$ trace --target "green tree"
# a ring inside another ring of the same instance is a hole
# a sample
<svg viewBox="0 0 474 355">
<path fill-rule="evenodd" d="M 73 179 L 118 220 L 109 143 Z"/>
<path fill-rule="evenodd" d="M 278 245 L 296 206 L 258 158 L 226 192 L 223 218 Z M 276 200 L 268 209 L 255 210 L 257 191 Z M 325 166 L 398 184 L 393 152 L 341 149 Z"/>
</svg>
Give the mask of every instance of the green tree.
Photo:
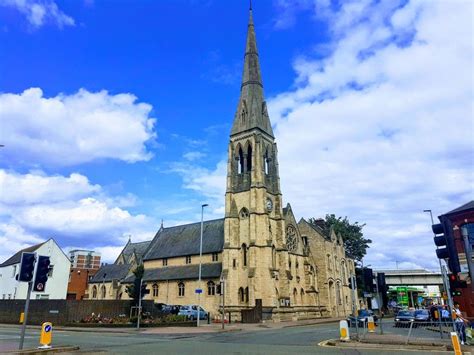
<svg viewBox="0 0 474 355">
<path fill-rule="evenodd" d="M 129 285 L 126 287 L 126 291 L 130 298 L 132 298 L 137 304 L 139 300 L 140 287 L 141 281 L 143 277 L 144 273 L 144 266 L 141 264 L 136 267 L 136 268 L 133 272 L 135 279 L 133 284 Z M 142 297 L 144 296 L 143 294 Z"/>
<path fill-rule="evenodd" d="M 369 239 L 364 238 L 362 230 L 365 224 L 359 224 L 359 222 L 351 223 L 347 217 L 337 217 L 333 214 L 327 214 L 325 218 L 325 229 L 330 230 L 332 226 L 335 233 L 341 236 L 343 240 L 345 249 L 348 255 L 358 261 L 361 261 L 366 254 L 370 243 L 373 242 Z M 312 218 L 308 221 L 312 224 L 317 225 L 316 219 Z"/>
</svg>

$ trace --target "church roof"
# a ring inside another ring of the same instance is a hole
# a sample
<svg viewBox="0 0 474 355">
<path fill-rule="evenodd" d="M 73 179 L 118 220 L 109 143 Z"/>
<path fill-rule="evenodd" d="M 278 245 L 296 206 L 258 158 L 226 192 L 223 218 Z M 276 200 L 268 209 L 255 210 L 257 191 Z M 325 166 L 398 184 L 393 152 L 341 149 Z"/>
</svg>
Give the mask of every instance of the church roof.
<svg viewBox="0 0 474 355">
<path fill-rule="evenodd" d="M 152 240 L 148 241 L 133 243 L 129 242 L 124 248 L 122 252 L 123 257 L 124 256 L 126 263 L 129 263 L 134 252 L 139 260 L 136 262 L 140 263 L 143 257 L 151 243 L 151 241 Z"/>
<path fill-rule="evenodd" d="M 250 8 L 245 54 L 240 97 L 231 132 L 231 136 L 243 132 L 256 128 L 264 132 L 273 137 L 273 133 L 264 97 L 263 86 L 261 75 L 253 18 L 252 9 Z"/>
<path fill-rule="evenodd" d="M 183 225 L 166 228 L 160 228 L 153 240 L 148 250 L 143 259 L 148 260 L 167 258 L 190 255 L 198 255 L 200 244 L 200 232 L 201 222 Z M 224 218 L 213 220 L 203 222 L 203 243 L 202 250 L 203 254 L 222 251 L 224 239 Z"/>
<path fill-rule="evenodd" d="M 95 275 L 92 278 L 90 282 L 91 283 L 109 282 L 115 280 L 121 280 L 126 277 L 130 270 L 131 265 L 127 264 L 105 264 L 107 265 L 102 265 Z"/>
<path fill-rule="evenodd" d="M 164 267 L 160 268 L 146 269 L 143 277 L 143 281 L 158 281 L 175 280 L 198 279 L 199 275 L 199 264 L 191 264 L 189 265 Z M 221 276 L 222 268 L 222 263 L 209 263 L 205 264 L 202 264 L 201 276 L 203 279 L 218 278 Z M 131 275 L 122 282 L 125 283 L 130 283 L 134 281 L 135 275 Z"/>
<path fill-rule="evenodd" d="M 313 224 L 309 222 L 303 218 L 302 217 L 298 223 L 299 225 L 303 223 L 305 223 L 319 234 L 326 239 L 330 241 L 331 240 L 330 231 L 327 227 L 325 227 L 323 228 L 322 226 Z"/>
</svg>

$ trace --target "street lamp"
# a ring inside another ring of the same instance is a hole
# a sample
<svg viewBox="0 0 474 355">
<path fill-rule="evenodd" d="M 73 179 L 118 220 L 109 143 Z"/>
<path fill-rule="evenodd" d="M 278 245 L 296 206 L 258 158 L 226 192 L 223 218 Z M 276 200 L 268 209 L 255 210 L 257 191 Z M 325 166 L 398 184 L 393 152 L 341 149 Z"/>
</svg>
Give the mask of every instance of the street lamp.
<svg viewBox="0 0 474 355">
<path fill-rule="evenodd" d="M 204 208 L 208 206 L 208 204 L 202 204 L 201 207 L 201 219 L 200 240 L 200 245 L 199 270 L 199 274 L 198 289 L 199 287 L 198 296 L 198 300 L 197 321 L 197 325 L 199 328 L 200 320 L 200 296 L 202 291 L 201 284 L 202 256 L 202 252 L 203 232 L 203 216 Z"/>
</svg>

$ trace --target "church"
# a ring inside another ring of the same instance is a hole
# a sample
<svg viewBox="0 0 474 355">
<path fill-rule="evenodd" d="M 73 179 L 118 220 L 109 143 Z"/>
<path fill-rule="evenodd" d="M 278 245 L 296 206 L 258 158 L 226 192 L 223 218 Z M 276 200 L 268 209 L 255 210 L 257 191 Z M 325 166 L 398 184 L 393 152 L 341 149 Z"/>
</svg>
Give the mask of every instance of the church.
<svg viewBox="0 0 474 355">
<path fill-rule="evenodd" d="M 201 222 L 166 228 L 162 226 L 140 256 L 145 269 L 143 280 L 151 292 L 145 298 L 160 303 L 179 305 L 197 304 L 198 298 L 195 289 L 201 289 L 200 302 L 204 310 L 218 315 L 222 299 L 219 293 L 221 279 L 224 284 L 223 290 L 226 312 L 230 312 L 233 319 L 240 319 L 242 310 L 251 309 L 257 305 L 264 310 L 264 318 L 276 321 L 331 316 L 345 316 L 351 312 L 352 300 L 347 282 L 350 275 L 354 273 L 354 261 L 345 254 L 341 236 L 335 235 L 333 231 L 311 224 L 303 219 L 297 222 L 290 204 L 284 205 L 280 188 L 278 152 L 265 100 L 252 12 L 250 8 L 240 96 L 230 135 L 228 154 L 224 218 L 203 222 L 202 270 L 202 282 L 198 283 Z M 105 299 L 127 298 L 124 288 L 134 280 L 130 267 L 127 275 L 121 274 L 119 279 L 108 281 L 115 289 L 109 286 L 106 291 L 105 279 L 99 271 L 89 286 L 89 295 L 98 295 L 97 287 L 105 287 L 102 294 Z M 115 263 L 117 269 L 124 270 L 123 257 L 119 256 L 122 263 Z M 108 265 L 110 274 L 114 274 L 112 265 Z"/>
</svg>

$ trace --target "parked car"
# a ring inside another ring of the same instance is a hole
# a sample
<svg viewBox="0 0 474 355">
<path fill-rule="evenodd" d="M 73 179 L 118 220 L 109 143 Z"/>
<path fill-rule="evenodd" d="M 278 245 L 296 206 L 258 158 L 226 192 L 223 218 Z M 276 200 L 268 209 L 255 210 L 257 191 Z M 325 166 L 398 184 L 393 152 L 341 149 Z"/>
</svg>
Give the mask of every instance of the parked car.
<svg viewBox="0 0 474 355">
<path fill-rule="evenodd" d="M 417 322 L 429 322 L 431 318 L 430 316 L 430 312 L 426 309 L 419 309 L 414 311 L 414 320 Z"/>
<path fill-rule="evenodd" d="M 415 313 L 414 311 L 406 310 L 400 310 L 395 317 L 394 322 L 395 320 L 395 327 L 406 326 L 408 326 L 410 322 L 414 321 L 415 319 Z"/>
<path fill-rule="evenodd" d="M 199 312 L 198 310 L 198 306 L 196 305 L 187 305 L 185 306 L 181 306 L 178 315 L 183 315 L 187 317 L 187 319 L 192 320 L 196 320 L 199 313 L 199 318 L 202 319 L 207 319 L 207 312 L 201 307 L 199 307 Z"/>
<path fill-rule="evenodd" d="M 181 306 L 177 305 L 164 305 L 161 310 L 163 314 L 172 314 L 176 315 L 179 313 L 180 309 Z"/>
<path fill-rule="evenodd" d="M 372 316 L 374 320 L 374 322 L 377 326 L 378 318 L 373 312 L 374 311 L 368 310 L 363 309 L 358 311 L 357 322 L 358 320 L 358 326 L 363 327 L 368 321 L 368 317 Z M 351 328 L 356 326 L 356 319 L 354 315 L 350 315 L 347 319 L 348 324 Z"/>
</svg>

